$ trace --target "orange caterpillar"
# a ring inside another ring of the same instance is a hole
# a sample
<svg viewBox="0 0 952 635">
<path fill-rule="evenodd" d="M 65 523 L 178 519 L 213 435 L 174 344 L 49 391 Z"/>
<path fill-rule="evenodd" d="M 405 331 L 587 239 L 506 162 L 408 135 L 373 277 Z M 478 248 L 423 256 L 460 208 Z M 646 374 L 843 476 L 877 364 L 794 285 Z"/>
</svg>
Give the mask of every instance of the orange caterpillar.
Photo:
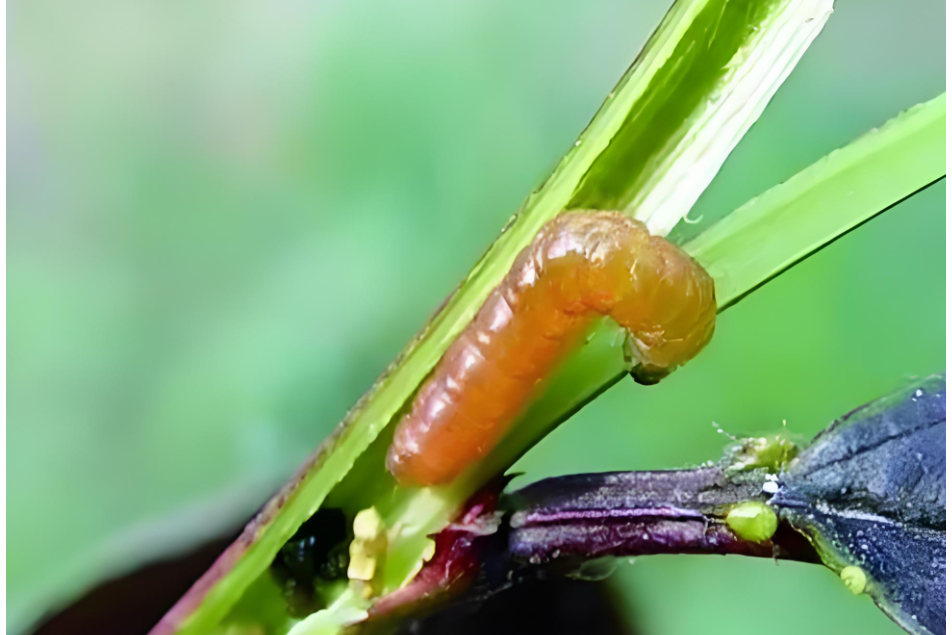
<svg viewBox="0 0 952 635">
<path fill-rule="evenodd" d="M 615 212 L 570 212 L 552 219 L 520 254 L 499 286 L 491 293 L 473 320 L 443 355 L 433 373 L 417 395 L 411 409 L 397 427 L 386 464 L 399 483 L 406 485 L 433 485 L 447 482 L 491 450 L 525 408 L 534 389 L 582 336 L 595 317 L 608 315 L 628 331 L 642 377 L 659 378 L 695 356 L 712 337 L 716 308 L 713 282 L 705 270 L 679 248 L 659 237 L 652 237 L 642 223 Z"/>
</svg>

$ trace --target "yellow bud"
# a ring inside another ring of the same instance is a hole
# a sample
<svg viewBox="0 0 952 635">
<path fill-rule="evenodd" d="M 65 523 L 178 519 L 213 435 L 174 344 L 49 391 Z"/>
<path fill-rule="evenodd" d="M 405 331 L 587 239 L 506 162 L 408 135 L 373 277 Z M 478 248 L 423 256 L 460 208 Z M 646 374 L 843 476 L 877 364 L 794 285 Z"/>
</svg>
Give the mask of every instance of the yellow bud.
<svg viewBox="0 0 952 635">
<path fill-rule="evenodd" d="M 355 536 L 349 547 L 350 559 L 347 574 L 352 581 L 370 583 L 366 585 L 360 585 L 364 595 L 369 595 L 372 591 L 372 583 L 377 574 L 387 549 L 387 537 L 382 519 L 376 509 L 372 507 L 361 511 L 355 516 L 353 527 Z"/>
<path fill-rule="evenodd" d="M 851 565 L 843 568 L 840 573 L 840 577 L 846 586 L 853 594 L 858 595 L 865 591 L 867 583 L 867 578 L 865 573 L 861 568 Z"/>
</svg>

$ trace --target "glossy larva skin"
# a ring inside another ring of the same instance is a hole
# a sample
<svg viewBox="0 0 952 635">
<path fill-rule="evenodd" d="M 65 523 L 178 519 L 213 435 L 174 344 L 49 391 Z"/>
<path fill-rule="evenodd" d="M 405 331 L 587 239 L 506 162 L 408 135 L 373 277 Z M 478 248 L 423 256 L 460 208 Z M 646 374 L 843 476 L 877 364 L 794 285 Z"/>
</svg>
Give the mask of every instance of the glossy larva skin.
<svg viewBox="0 0 952 635">
<path fill-rule="evenodd" d="M 661 375 L 694 357 L 707 343 L 713 332 L 716 308 L 713 280 L 694 260 L 663 238 L 650 236 L 643 224 L 616 212 L 568 212 L 550 221 L 519 256 L 499 286 L 490 294 L 473 321 L 449 347 L 398 427 L 387 457 L 388 468 L 402 485 L 430 485 L 446 483 L 490 450 L 523 411 L 533 391 L 598 316 L 606 314 L 628 330 L 640 366 L 648 374 Z"/>
</svg>

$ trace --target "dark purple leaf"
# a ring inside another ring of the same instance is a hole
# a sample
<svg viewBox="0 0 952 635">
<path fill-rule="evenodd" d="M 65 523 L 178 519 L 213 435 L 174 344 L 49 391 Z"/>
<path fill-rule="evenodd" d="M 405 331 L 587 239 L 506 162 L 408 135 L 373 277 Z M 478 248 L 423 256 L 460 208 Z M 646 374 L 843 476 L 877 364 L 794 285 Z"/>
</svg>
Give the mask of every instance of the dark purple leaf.
<svg viewBox="0 0 952 635">
<path fill-rule="evenodd" d="M 811 540 L 826 565 L 838 572 L 847 566 L 859 567 L 869 580 L 866 590 L 885 613 L 910 633 L 945 634 L 945 496 L 945 375 L 937 375 L 917 382 L 893 394 L 855 410 L 822 432 L 780 477 L 780 489 L 770 503 L 780 509 L 780 517 Z"/>
</svg>

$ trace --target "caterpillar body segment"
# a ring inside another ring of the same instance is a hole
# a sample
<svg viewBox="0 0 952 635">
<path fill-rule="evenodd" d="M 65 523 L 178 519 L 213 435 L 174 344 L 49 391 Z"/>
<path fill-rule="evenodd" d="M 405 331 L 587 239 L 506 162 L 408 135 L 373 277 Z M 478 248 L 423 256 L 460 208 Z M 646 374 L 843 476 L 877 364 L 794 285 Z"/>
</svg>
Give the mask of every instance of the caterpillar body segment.
<svg viewBox="0 0 952 635">
<path fill-rule="evenodd" d="M 476 316 L 445 353 L 398 426 L 387 458 L 388 469 L 402 485 L 432 485 L 447 482 L 490 451 L 524 410 L 534 389 L 578 341 L 595 318 L 606 314 L 628 331 L 632 350 L 638 362 L 638 376 L 654 381 L 695 356 L 707 344 L 713 333 L 716 306 L 713 281 L 703 268 L 677 247 L 662 238 L 650 235 L 643 224 L 617 212 L 565 212 L 549 222 L 520 254 L 500 284 L 491 292 Z"/>
</svg>

